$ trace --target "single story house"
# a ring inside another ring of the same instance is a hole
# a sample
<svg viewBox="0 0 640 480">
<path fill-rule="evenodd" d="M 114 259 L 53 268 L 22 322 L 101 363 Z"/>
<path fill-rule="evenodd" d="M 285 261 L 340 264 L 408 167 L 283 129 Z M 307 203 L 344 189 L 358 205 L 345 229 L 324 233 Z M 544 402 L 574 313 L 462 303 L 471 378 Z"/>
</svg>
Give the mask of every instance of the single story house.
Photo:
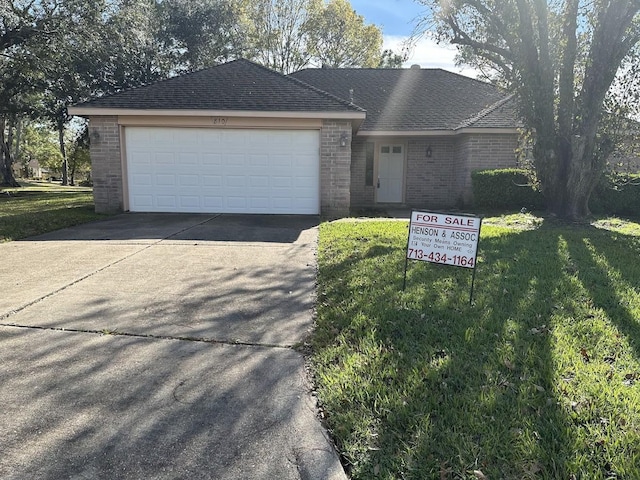
<svg viewBox="0 0 640 480">
<path fill-rule="evenodd" d="M 492 85 L 439 69 L 307 69 L 285 76 L 246 60 L 235 61 L 96 99 L 69 108 L 70 114 L 88 117 L 96 211 L 243 213 L 348 215 L 351 208 L 395 205 L 440 209 L 463 205 L 470 201 L 470 172 L 476 169 L 516 166 L 517 116 L 514 99 Z"/>
</svg>

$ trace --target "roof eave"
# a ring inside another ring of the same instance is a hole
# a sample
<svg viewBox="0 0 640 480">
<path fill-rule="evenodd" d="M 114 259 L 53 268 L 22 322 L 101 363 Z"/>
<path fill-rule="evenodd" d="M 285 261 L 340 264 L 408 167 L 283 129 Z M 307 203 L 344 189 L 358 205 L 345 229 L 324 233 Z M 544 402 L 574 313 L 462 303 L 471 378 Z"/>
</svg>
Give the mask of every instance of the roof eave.
<svg viewBox="0 0 640 480">
<path fill-rule="evenodd" d="M 445 130 L 360 130 L 357 135 L 361 137 L 369 136 L 374 137 L 424 137 L 447 136 L 455 136 L 465 134 L 517 134 L 519 130 L 515 127 L 477 127 L 473 128 L 463 128 L 455 130 L 449 129 Z"/>
<path fill-rule="evenodd" d="M 242 117 L 265 118 L 288 118 L 333 119 L 364 120 L 366 116 L 366 112 L 352 111 L 271 111 L 239 110 L 215 110 L 193 109 L 138 109 L 83 106 L 70 106 L 68 109 L 68 114 L 82 117 L 99 116 L 186 116 L 209 117 Z"/>
</svg>

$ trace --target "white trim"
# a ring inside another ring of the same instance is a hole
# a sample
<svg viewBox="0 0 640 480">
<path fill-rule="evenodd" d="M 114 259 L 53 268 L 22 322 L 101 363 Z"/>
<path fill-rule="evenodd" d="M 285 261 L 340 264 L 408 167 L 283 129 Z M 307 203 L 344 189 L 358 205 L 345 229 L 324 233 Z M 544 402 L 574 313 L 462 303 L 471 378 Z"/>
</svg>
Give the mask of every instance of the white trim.
<svg viewBox="0 0 640 480">
<path fill-rule="evenodd" d="M 316 129 L 318 130 L 322 128 L 322 119 L 280 118 L 223 117 L 213 117 L 159 116 L 155 117 L 149 116 L 118 116 L 118 124 L 128 126 L 154 126 L 161 127 L 194 128 L 217 128 L 232 129 L 245 128 L 254 129 L 258 128 L 299 130 L 302 129 Z"/>
<path fill-rule="evenodd" d="M 120 150 L 121 156 L 120 160 L 121 164 L 122 180 L 123 207 L 123 211 L 128 212 L 129 210 L 129 193 L 128 170 L 127 156 L 126 145 L 126 128 L 122 125 L 118 125 L 120 141 Z"/>
<path fill-rule="evenodd" d="M 406 203 L 407 174 L 408 170 L 408 149 L 406 139 L 400 138 L 393 139 L 381 139 L 375 142 L 374 161 L 374 203 L 379 204 L 400 205 Z M 384 146 L 390 146 L 390 153 L 393 146 L 402 146 L 403 164 L 401 196 L 401 200 L 398 202 L 382 202 L 378 200 L 378 191 L 377 182 L 379 179 L 380 171 L 380 158 L 382 154 L 381 149 Z"/>
<path fill-rule="evenodd" d="M 358 137 L 419 137 L 442 136 L 454 136 L 464 134 L 518 134 L 518 128 L 463 128 L 458 130 L 434 130 L 412 131 L 359 131 L 357 134 Z"/>
<path fill-rule="evenodd" d="M 367 116 L 365 112 L 347 112 L 313 111 L 294 112 L 288 111 L 245 111 L 223 110 L 185 110 L 177 109 L 173 110 L 151 109 L 134 109 L 85 107 L 71 106 L 67 108 L 70 115 L 85 116 L 177 116 L 246 117 L 269 118 L 292 118 L 347 119 L 363 119 Z"/>
</svg>

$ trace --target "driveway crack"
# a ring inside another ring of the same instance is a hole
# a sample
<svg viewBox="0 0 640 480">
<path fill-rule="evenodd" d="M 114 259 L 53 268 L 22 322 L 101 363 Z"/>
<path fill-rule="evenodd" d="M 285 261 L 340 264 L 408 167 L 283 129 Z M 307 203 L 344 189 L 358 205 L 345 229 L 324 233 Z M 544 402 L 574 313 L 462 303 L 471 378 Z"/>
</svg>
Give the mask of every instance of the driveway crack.
<svg viewBox="0 0 640 480">
<path fill-rule="evenodd" d="M 231 340 L 222 340 L 203 337 L 180 336 L 145 334 L 116 331 L 112 331 L 107 329 L 99 330 L 61 327 L 52 327 L 25 325 L 14 323 L 0 323 L 0 327 L 6 327 L 46 331 L 53 331 L 74 333 L 95 334 L 103 336 L 107 335 L 160 340 L 195 342 L 222 345 L 277 349 L 284 350 L 295 350 L 294 345 L 287 345 Z"/>
</svg>

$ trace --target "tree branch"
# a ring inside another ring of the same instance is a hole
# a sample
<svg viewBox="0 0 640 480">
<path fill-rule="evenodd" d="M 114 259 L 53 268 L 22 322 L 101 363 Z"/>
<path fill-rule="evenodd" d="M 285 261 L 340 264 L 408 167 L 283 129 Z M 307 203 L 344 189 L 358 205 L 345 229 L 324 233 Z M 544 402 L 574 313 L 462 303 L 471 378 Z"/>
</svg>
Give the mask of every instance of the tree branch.
<svg viewBox="0 0 640 480">
<path fill-rule="evenodd" d="M 454 35 L 451 39 L 451 42 L 461 45 L 466 45 L 474 49 L 474 51 L 485 50 L 503 58 L 508 61 L 514 61 L 515 59 L 514 55 L 508 50 L 486 42 L 482 42 L 471 38 L 468 34 L 461 29 L 457 23 L 455 17 L 449 15 L 446 19 L 447 23 L 453 31 Z"/>
<path fill-rule="evenodd" d="M 559 94 L 558 117 L 558 131 L 561 141 L 569 142 L 565 147 L 570 149 L 570 138 L 572 133 L 573 127 L 574 91 L 575 87 L 575 64 L 577 56 L 577 37 L 576 37 L 579 0 L 568 0 L 564 14 L 562 35 L 565 45 L 559 75 Z"/>
</svg>

